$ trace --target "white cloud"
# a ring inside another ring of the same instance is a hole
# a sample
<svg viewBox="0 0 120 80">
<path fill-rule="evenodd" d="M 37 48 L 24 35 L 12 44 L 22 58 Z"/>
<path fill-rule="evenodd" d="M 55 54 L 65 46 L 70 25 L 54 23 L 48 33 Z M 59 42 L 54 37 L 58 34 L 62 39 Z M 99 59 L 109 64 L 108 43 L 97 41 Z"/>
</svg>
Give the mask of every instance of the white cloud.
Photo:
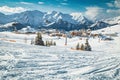
<svg viewBox="0 0 120 80">
<path fill-rule="evenodd" d="M 114 7 L 114 4 L 110 3 L 105 3 L 109 6 L 107 7 Z"/>
<path fill-rule="evenodd" d="M 109 9 L 106 11 L 108 14 L 109 15 L 112 17 L 116 16 L 120 16 L 120 9 L 115 10 L 111 9 Z"/>
<path fill-rule="evenodd" d="M 30 5 L 34 3 L 25 2 L 21 2 L 19 3 L 29 5 L 30 3 Z"/>
<path fill-rule="evenodd" d="M 62 5 L 68 5 L 68 3 L 59 3 Z"/>
<path fill-rule="evenodd" d="M 43 2 L 38 2 L 38 4 L 42 5 L 43 4 L 45 3 Z"/>
<path fill-rule="evenodd" d="M 107 3 L 108 7 L 111 7 L 115 9 L 107 9 L 106 11 L 107 15 L 106 16 L 114 17 L 119 16 L 120 16 L 120 0 L 114 0 L 113 2 L 109 3 Z"/>
<path fill-rule="evenodd" d="M 103 14 L 100 14 L 104 12 L 103 8 L 97 7 L 87 7 L 86 10 L 85 15 L 90 19 L 96 19 L 101 15 Z"/>
<path fill-rule="evenodd" d="M 120 0 L 114 0 L 116 1 L 109 3 L 105 3 L 109 6 L 107 7 L 111 7 L 120 8 Z"/>
<path fill-rule="evenodd" d="M 115 17 L 120 16 L 120 9 L 106 9 L 98 7 L 87 7 L 86 10 L 85 15 L 88 19 L 95 20 L 103 19 Z"/>
<path fill-rule="evenodd" d="M 8 14 L 14 13 L 18 13 L 21 12 L 26 11 L 26 9 L 21 7 L 13 7 L 3 6 L 1 7 L 0 8 L 0 12 Z"/>
<path fill-rule="evenodd" d="M 114 3 L 115 7 L 120 8 L 120 0 L 115 0 Z"/>
<path fill-rule="evenodd" d="M 119 13 L 120 15 L 120 9 L 115 10 L 111 9 L 108 9 L 107 12 L 110 13 Z"/>
</svg>

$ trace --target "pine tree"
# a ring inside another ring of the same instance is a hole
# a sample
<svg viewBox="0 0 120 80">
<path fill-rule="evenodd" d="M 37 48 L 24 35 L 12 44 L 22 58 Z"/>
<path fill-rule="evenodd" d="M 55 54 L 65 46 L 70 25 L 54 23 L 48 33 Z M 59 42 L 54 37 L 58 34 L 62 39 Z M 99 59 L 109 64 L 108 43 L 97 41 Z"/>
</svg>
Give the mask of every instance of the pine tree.
<svg viewBox="0 0 120 80">
<path fill-rule="evenodd" d="M 79 44 L 79 42 L 76 46 L 76 50 L 79 50 L 80 49 Z"/>
<path fill-rule="evenodd" d="M 45 44 L 46 47 L 48 45 L 48 41 L 46 41 Z"/>
<path fill-rule="evenodd" d="M 83 44 L 81 44 L 80 48 L 81 50 L 85 50 L 85 48 Z"/>
<path fill-rule="evenodd" d="M 40 45 L 44 46 L 44 40 L 43 42 L 42 37 L 40 33 L 38 32 L 36 37 L 35 40 L 35 45 Z"/>
<path fill-rule="evenodd" d="M 53 45 L 56 46 L 56 42 L 55 41 Z"/>
<path fill-rule="evenodd" d="M 48 42 L 50 43 L 48 44 L 53 45 L 53 41 L 52 40 Z"/>
<path fill-rule="evenodd" d="M 91 46 L 89 44 L 88 39 L 86 39 L 85 48 L 86 51 L 91 51 Z"/>
<path fill-rule="evenodd" d="M 48 41 L 47 46 L 50 47 L 50 41 Z"/>
</svg>

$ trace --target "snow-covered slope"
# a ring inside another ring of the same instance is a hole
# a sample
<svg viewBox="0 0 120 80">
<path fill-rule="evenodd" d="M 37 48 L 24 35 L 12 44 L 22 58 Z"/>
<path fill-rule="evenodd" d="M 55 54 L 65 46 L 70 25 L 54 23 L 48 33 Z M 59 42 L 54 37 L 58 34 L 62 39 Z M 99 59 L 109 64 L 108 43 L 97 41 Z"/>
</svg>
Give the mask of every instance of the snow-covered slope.
<svg viewBox="0 0 120 80">
<path fill-rule="evenodd" d="M 14 24 L 18 24 L 15 22 L 11 22 L 9 23 L 8 23 L 4 25 L 0 25 L 0 29 L 1 27 L 8 28 L 14 26 Z"/>
<path fill-rule="evenodd" d="M 35 29 L 30 27 L 31 26 L 26 26 L 28 27 L 23 28 L 20 30 L 18 30 L 18 32 L 23 33 L 32 33 L 37 31 Z"/>
<path fill-rule="evenodd" d="M 110 34 L 116 33 L 116 34 L 120 33 L 120 24 L 112 26 L 110 26 L 99 30 L 93 31 L 93 33 L 97 33 Z"/>
<path fill-rule="evenodd" d="M 57 45 L 57 46 L 48 47 L 31 45 L 30 44 L 31 39 L 35 38 L 36 35 L 32 34 L 33 35 L 20 34 L 16 34 L 9 32 L 1 32 L 0 35 L 0 79 L 3 80 L 30 80 L 119 80 L 120 78 L 120 51 L 119 47 L 120 41 L 120 36 L 115 38 L 115 40 L 111 41 L 104 41 L 98 42 L 98 38 L 92 39 L 94 38 L 90 38 L 89 42 L 92 47 L 92 51 L 91 52 L 85 51 L 81 51 L 71 50 L 71 47 L 75 47 L 75 46 L 78 42 L 83 43 L 84 43 L 85 37 L 81 40 L 77 37 L 72 38 L 68 39 L 68 44 L 66 47 L 64 44 L 65 38 L 58 39 L 57 37 L 50 37 L 47 35 L 43 35 L 43 40 L 51 40 L 56 41 Z M 25 37 L 27 39 L 27 43 L 24 42 Z M 113 27 L 116 28 L 118 27 Z"/>
<path fill-rule="evenodd" d="M 110 18 L 105 20 L 105 22 L 111 24 L 111 25 L 120 24 L 120 16 L 112 18 Z"/>
<path fill-rule="evenodd" d="M 17 22 L 11 22 L 7 23 L 3 25 L 4 24 L 0 25 L 0 31 L 12 31 L 16 29 L 18 30 L 24 27 L 25 27 L 25 26 Z"/>
</svg>

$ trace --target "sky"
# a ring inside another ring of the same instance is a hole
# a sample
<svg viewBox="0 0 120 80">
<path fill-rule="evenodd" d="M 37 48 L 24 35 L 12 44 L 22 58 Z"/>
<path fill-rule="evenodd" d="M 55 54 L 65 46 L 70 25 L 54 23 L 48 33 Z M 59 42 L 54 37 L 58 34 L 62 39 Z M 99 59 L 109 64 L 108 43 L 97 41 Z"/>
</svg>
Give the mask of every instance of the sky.
<svg viewBox="0 0 120 80">
<path fill-rule="evenodd" d="M 58 11 L 64 13 L 81 13 L 90 19 L 99 19 L 120 16 L 120 0 L 0 0 L 0 12 L 4 13 L 5 14 L 9 14 L 18 13 L 28 10 L 38 10 L 44 12 Z"/>
</svg>

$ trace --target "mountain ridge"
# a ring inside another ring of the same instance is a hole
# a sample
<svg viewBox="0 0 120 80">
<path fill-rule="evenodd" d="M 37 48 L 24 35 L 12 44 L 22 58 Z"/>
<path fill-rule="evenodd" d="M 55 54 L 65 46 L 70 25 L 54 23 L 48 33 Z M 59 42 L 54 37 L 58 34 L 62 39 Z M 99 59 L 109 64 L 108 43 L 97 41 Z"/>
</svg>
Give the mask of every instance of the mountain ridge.
<svg viewBox="0 0 120 80">
<path fill-rule="evenodd" d="M 101 21 L 97 21 L 95 22 L 91 21 L 84 16 L 83 17 L 82 13 L 76 13 L 66 14 L 59 12 L 55 11 L 49 12 L 43 12 L 36 10 L 32 11 L 27 11 L 19 13 L 12 14 L 10 15 L 6 15 L 2 13 L 0 13 L 0 24 L 4 25 L 5 24 L 12 22 L 17 22 L 25 26 L 31 26 L 31 27 L 36 29 L 45 28 L 50 29 L 48 28 L 61 29 L 67 30 L 70 31 L 68 30 L 81 29 L 87 29 L 91 27 L 92 25 L 92 28 L 90 29 L 96 30 L 94 29 L 99 29 L 104 28 L 108 26 L 109 26 L 109 22 L 105 20 Z"/>
</svg>

